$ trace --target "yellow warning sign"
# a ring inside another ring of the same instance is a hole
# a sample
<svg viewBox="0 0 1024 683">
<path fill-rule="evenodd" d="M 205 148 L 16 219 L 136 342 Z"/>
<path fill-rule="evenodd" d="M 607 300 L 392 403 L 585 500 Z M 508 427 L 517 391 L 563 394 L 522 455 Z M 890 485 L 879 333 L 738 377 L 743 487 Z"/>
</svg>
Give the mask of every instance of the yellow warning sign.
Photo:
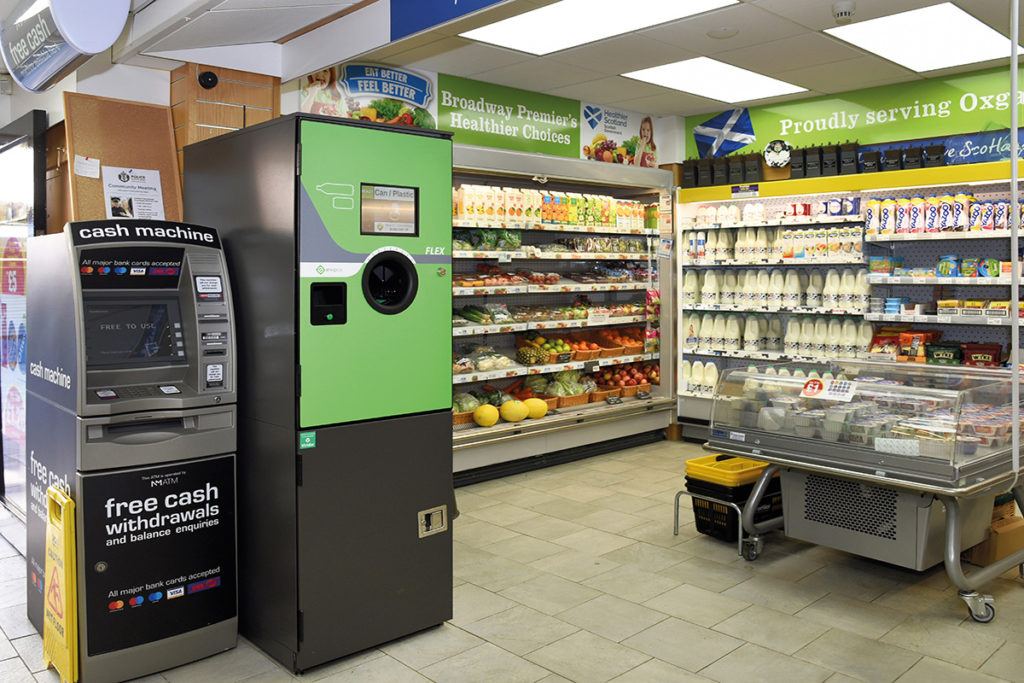
<svg viewBox="0 0 1024 683">
<path fill-rule="evenodd" d="M 78 677 L 77 664 L 77 610 L 74 503 L 68 495 L 52 486 L 47 489 L 46 567 L 45 612 L 43 640 L 44 661 L 47 666 L 52 665 L 65 683 L 75 683 Z"/>
</svg>

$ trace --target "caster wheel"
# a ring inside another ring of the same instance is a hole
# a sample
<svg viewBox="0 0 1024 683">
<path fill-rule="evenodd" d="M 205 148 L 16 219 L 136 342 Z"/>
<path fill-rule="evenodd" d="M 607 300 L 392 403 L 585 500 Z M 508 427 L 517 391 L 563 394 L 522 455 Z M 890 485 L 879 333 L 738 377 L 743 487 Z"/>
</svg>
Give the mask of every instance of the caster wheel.
<svg viewBox="0 0 1024 683">
<path fill-rule="evenodd" d="M 984 614 L 980 615 L 970 612 L 970 615 L 973 620 L 980 623 L 989 623 L 995 618 L 995 610 L 993 606 L 989 604 L 985 604 L 985 609 Z"/>
<path fill-rule="evenodd" d="M 746 544 L 743 549 L 743 557 L 746 561 L 751 562 L 756 560 L 759 556 L 759 549 L 753 544 Z"/>
</svg>

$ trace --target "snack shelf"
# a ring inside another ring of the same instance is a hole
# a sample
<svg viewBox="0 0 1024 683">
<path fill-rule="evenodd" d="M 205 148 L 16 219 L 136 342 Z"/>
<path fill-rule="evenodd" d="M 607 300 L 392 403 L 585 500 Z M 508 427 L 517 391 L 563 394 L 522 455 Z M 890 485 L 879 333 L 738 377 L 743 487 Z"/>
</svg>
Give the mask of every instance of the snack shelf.
<svg viewBox="0 0 1024 683">
<path fill-rule="evenodd" d="M 642 314 L 632 316 L 606 317 L 598 317 L 598 321 L 592 321 L 588 319 L 535 321 L 492 325 L 453 327 L 453 337 L 519 332 L 529 330 L 554 330 L 609 326 L 621 324 L 638 323 L 646 322 L 648 318 Z"/>
<path fill-rule="evenodd" d="M 776 265 L 787 266 L 806 266 L 849 265 L 864 265 L 864 258 L 841 258 L 829 259 L 807 258 L 780 258 L 754 261 L 726 260 L 712 261 L 682 261 L 680 265 L 684 268 L 744 267 L 751 268 Z"/>
<path fill-rule="evenodd" d="M 942 324 L 1010 326 L 1011 322 L 1009 315 L 995 316 L 990 315 L 934 314 L 928 314 L 914 315 L 866 313 L 864 318 L 872 321 L 891 322 L 904 322 Z"/>
<path fill-rule="evenodd" d="M 599 234 L 644 235 L 656 236 L 657 232 L 638 227 L 598 226 L 571 224 L 546 224 L 513 222 L 503 223 L 492 223 L 484 221 L 468 221 L 453 219 L 453 228 L 511 229 L 516 230 L 567 232 Z"/>
<path fill-rule="evenodd" d="M 971 231 L 924 233 L 897 233 L 869 234 L 865 235 L 865 242 L 925 241 L 942 240 L 985 239 L 1010 238 L 1010 230 L 990 230 L 988 231 Z"/>
<path fill-rule="evenodd" d="M 515 260 L 613 260 L 617 261 L 628 260 L 650 260 L 650 255 L 646 253 L 599 253 L 577 252 L 525 251 L 483 251 L 453 250 L 453 259 L 498 259 L 500 263 Z"/>
<path fill-rule="evenodd" d="M 848 223 L 859 223 L 864 221 L 864 216 L 858 215 L 831 215 L 797 216 L 777 219 L 754 221 L 743 221 L 732 223 L 680 223 L 679 228 L 683 230 L 705 230 L 759 227 L 801 226 L 814 225 Z"/>
<path fill-rule="evenodd" d="M 529 366 L 516 365 L 505 369 L 481 372 L 466 373 L 453 375 L 453 385 L 466 384 L 481 381 L 486 381 L 524 376 L 558 372 L 566 370 L 585 370 L 589 371 L 596 368 L 659 359 L 659 352 L 651 353 L 635 354 L 591 360 Z M 508 355 L 514 355 L 513 351 Z"/>
<path fill-rule="evenodd" d="M 990 277 L 977 277 L 955 276 L 946 277 L 938 276 L 915 277 L 907 276 L 873 275 L 868 275 L 868 283 L 878 285 L 941 285 L 945 284 L 954 285 L 1011 285 L 1011 280 L 1010 276 Z"/>
<path fill-rule="evenodd" d="M 754 307 L 734 305 L 714 304 L 684 304 L 680 308 L 685 311 L 737 312 L 807 314 L 812 315 L 836 315 L 859 316 L 864 315 L 865 311 L 841 308 L 823 307 L 788 307 L 762 306 Z"/>
</svg>

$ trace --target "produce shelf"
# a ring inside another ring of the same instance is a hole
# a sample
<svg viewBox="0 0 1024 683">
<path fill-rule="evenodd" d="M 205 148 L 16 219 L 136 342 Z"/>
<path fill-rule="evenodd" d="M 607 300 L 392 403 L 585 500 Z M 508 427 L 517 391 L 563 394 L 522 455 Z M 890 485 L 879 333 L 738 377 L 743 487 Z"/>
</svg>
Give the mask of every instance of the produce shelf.
<svg viewBox="0 0 1024 683">
<path fill-rule="evenodd" d="M 1011 285 L 1011 280 L 1010 276 L 1001 277 L 965 277 L 961 276 L 953 277 L 930 276 L 922 277 L 875 275 L 868 275 L 868 284 L 883 285 L 941 285 L 945 284 L 954 285 Z"/>
<path fill-rule="evenodd" d="M 655 360 L 659 359 L 659 353 L 645 353 L 597 359 L 589 361 L 574 361 L 565 363 L 525 366 L 517 364 L 514 366 L 499 370 L 459 374 L 453 375 L 453 385 L 466 384 L 475 382 L 557 372 L 565 370 L 583 370 L 590 371 L 597 368 L 641 361 Z M 515 355 L 514 351 L 507 354 L 511 357 Z"/>
<path fill-rule="evenodd" d="M 684 268 L 693 268 L 738 267 L 757 267 L 769 265 L 798 266 L 843 265 L 864 265 L 863 257 L 857 258 L 838 258 L 830 259 L 808 258 L 790 258 L 766 259 L 755 261 L 726 260 L 710 261 L 682 261 L 680 265 Z"/>
<path fill-rule="evenodd" d="M 977 325 L 1011 326 L 1010 316 L 964 315 L 957 314 L 953 315 L 936 314 L 920 315 L 909 315 L 869 313 L 865 315 L 865 319 L 873 321 L 894 322 L 914 322 L 940 324 Z M 1021 328 L 1024 328 L 1024 320 L 1022 320 Z"/>
<path fill-rule="evenodd" d="M 807 314 L 814 315 L 838 315 L 859 316 L 864 315 L 865 311 L 851 309 L 824 307 L 771 307 L 767 306 L 753 307 L 721 304 L 717 305 L 707 304 L 683 304 L 680 308 L 684 311 L 738 312 Z"/>
<path fill-rule="evenodd" d="M 685 231 L 692 231 L 757 227 L 805 226 L 812 225 L 848 223 L 859 223 L 864 221 L 864 217 L 860 215 L 816 215 L 814 216 L 797 216 L 778 219 L 769 219 L 757 221 L 743 221 L 732 223 L 680 223 L 679 229 Z"/>
<path fill-rule="evenodd" d="M 517 332 L 528 330 L 552 330 L 608 326 L 622 324 L 647 322 L 646 316 L 640 315 L 631 316 L 609 317 L 597 322 L 588 319 L 566 320 L 554 320 L 519 323 L 512 323 L 497 325 L 453 327 L 453 337 Z"/>
<path fill-rule="evenodd" d="M 644 400 L 634 397 L 623 398 L 621 404 L 611 405 L 604 402 L 590 403 L 575 407 L 559 409 L 539 419 L 529 419 L 515 423 L 501 422 L 491 427 L 482 427 L 472 424 L 455 426 L 453 430 L 453 450 L 457 452 L 462 449 L 494 442 L 531 436 L 574 428 L 582 423 L 622 419 L 652 412 L 667 412 L 673 407 L 675 399 L 653 396 Z"/>
<path fill-rule="evenodd" d="M 987 231 L 942 232 L 936 233 L 903 233 L 869 234 L 865 235 L 865 242 L 925 241 L 944 240 L 983 239 L 1010 238 L 1010 230 L 992 230 Z"/>
<path fill-rule="evenodd" d="M 504 223 L 495 223 L 484 221 L 465 221 L 453 219 L 453 228 L 475 228 L 567 232 L 601 234 L 648 235 L 657 236 L 657 230 L 648 230 L 644 228 L 608 226 L 596 226 L 572 224 L 552 224 L 512 222 Z"/>
<path fill-rule="evenodd" d="M 646 282 L 584 284 L 564 279 L 558 283 L 547 285 L 536 284 L 526 285 L 516 285 L 493 287 L 453 287 L 453 296 L 472 296 L 566 292 L 631 291 L 649 289 Z"/>
<path fill-rule="evenodd" d="M 600 253 L 578 252 L 526 251 L 521 250 L 513 251 L 487 251 L 453 250 L 453 259 L 497 259 L 501 262 L 508 262 L 514 260 L 641 260 L 650 260 L 652 256 L 646 253 Z"/>
</svg>

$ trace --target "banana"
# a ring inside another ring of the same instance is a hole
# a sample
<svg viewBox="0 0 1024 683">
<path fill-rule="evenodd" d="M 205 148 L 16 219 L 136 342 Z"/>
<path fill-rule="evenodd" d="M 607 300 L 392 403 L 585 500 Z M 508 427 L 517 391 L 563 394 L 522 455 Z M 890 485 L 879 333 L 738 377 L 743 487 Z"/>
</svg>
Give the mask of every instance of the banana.
<svg viewBox="0 0 1024 683">
<path fill-rule="evenodd" d="M 591 144 L 592 146 L 604 141 L 607 140 L 607 136 L 602 133 L 595 135 Z"/>
</svg>

